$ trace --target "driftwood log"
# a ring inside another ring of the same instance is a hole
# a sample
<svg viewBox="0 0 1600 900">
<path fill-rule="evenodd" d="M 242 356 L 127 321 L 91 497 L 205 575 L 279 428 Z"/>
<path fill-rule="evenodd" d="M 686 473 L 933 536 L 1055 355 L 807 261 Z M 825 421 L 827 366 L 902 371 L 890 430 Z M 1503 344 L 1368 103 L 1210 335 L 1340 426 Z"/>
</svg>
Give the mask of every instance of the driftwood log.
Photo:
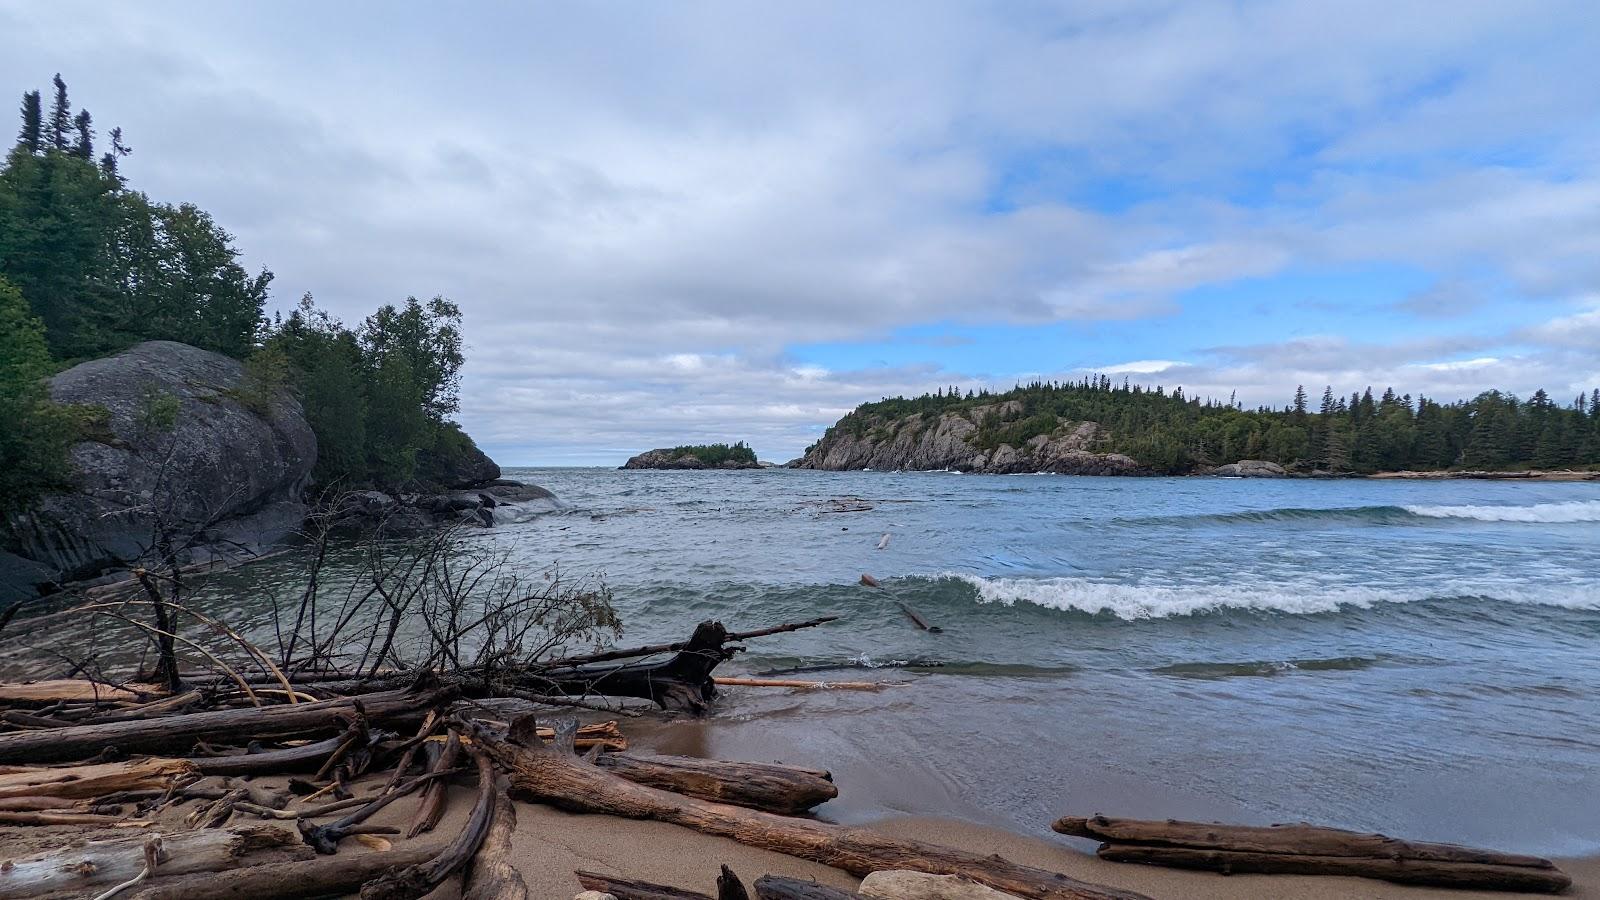
<svg viewBox="0 0 1600 900">
<path fill-rule="evenodd" d="M 639 757 L 623 754 L 600 755 L 595 761 L 601 768 L 633 782 L 694 797 L 787 815 L 799 814 L 837 796 L 838 792 L 828 772 L 773 764 L 711 760 L 672 756 Z"/>
<path fill-rule="evenodd" d="M 861 895 L 811 881 L 784 877 L 768 874 L 755 881 L 756 900 L 862 900 Z"/>
<path fill-rule="evenodd" d="M 1547 859 L 1448 844 L 1405 841 L 1384 836 L 1309 825 L 1243 826 L 1174 821 L 1147 821 L 1096 816 L 1091 818 L 1065 817 L 1052 824 L 1056 832 L 1103 841 L 1097 855 L 1107 860 L 1226 872 L 1360 876 L 1402 883 L 1496 890 L 1558 892 L 1570 886 L 1571 880 Z"/>
<path fill-rule="evenodd" d="M 125 838 L 89 841 L 74 847 L 5 861 L 0 867 L 0 899 L 9 900 L 61 893 L 87 893 L 137 877 L 145 865 L 145 834 Z M 217 871 L 249 865 L 266 853 L 310 856 L 310 850 L 301 846 L 297 835 L 287 829 L 267 824 L 197 831 L 182 831 L 163 834 L 162 860 L 158 872 L 162 877 L 202 873 L 214 878 Z"/>
<path fill-rule="evenodd" d="M 459 725 L 511 778 L 513 793 L 572 811 L 669 822 L 758 847 L 826 864 L 861 877 L 879 869 L 908 869 L 943 874 L 959 874 L 1032 900 L 1128 900 L 1140 895 L 1081 882 L 1056 873 L 1019 865 L 998 856 L 986 856 L 917 841 L 895 839 L 863 829 L 777 815 L 691 798 L 627 781 L 562 750 L 559 736 L 556 747 L 546 747 L 539 739 L 514 740 L 533 731 L 531 721 L 514 722 L 509 734 L 501 734 L 479 723 L 465 722 Z"/>
<path fill-rule="evenodd" d="M 530 894 L 527 885 L 513 863 L 512 837 L 516 830 L 516 811 L 508 793 L 509 783 L 502 775 L 496 785 L 492 822 L 480 848 L 467 867 L 461 900 L 529 900 Z"/>
<path fill-rule="evenodd" d="M 476 803 L 460 833 L 436 856 L 428 861 L 392 870 L 362 886 L 360 895 L 363 900 L 417 900 L 429 894 L 454 872 L 464 867 L 478 851 L 489 831 L 495 808 L 498 782 L 492 760 L 480 749 L 475 747 L 470 751 L 475 763 L 478 780 Z"/>
<path fill-rule="evenodd" d="M 653 883 L 626 879 L 581 870 L 574 873 L 584 890 L 612 896 L 618 900 L 715 900 L 706 894 Z"/>
<path fill-rule="evenodd" d="M 426 862 L 439 854 L 440 846 L 402 846 L 386 852 L 371 852 L 318 858 L 305 861 L 260 864 L 223 872 L 209 872 L 177 878 L 162 878 L 130 896 L 130 900 L 287 900 L 339 896 L 354 893 L 365 883 L 394 869 Z"/>
<path fill-rule="evenodd" d="M 868 900 L 1017 900 L 1016 895 L 1005 893 L 961 877 L 950 875 L 938 875 L 900 870 L 872 872 L 861 883 L 858 889 L 860 895 Z"/>
<path fill-rule="evenodd" d="M 428 709 L 445 704 L 455 696 L 450 688 L 427 692 L 392 691 L 311 703 L 218 710 L 148 719 L 71 726 L 46 730 L 0 734 L 0 763 L 32 763 L 65 761 L 90 757 L 112 746 L 123 753 L 157 754 L 187 751 L 196 741 L 218 741 L 248 735 L 255 740 L 313 737 L 344 725 L 359 703 L 369 721 L 420 719 Z"/>
<path fill-rule="evenodd" d="M 50 797 L 76 799 L 95 798 L 118 792 L 165 788 L 174 777 L 187 777 L 197 774 L 197 768 L 187 760 L 151 758 L 124 762 L 27 769 L 0 775 L 0 799 L 19 797 Z"/>
</svg>

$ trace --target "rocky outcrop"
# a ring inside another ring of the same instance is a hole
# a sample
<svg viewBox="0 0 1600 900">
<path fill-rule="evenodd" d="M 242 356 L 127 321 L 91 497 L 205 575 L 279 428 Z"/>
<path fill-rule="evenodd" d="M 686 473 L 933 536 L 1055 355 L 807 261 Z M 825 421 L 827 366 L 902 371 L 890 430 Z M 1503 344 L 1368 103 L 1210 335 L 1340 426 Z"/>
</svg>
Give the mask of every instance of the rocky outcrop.
<svg viewBox="0 0 1600 900">
<path fill-rule="evenodd" d="M 943 470 L 995 474 L 1048 472 L 1081 475 L 1129 475 L 1150 474 L 1136 460 L 1123 454 L 1105 451 L 1110 437 L 1097 423 L 1057 420 L 1055 427 L 1014 444 L 1002 442 L 986 447 L 980 430 L 994 429 L 1024 418 L 1023 403 L 1012 400 L 934 415 L 913 415 L 898 419 L 857 420 L 855 413 L 838 423 L 800 459 L 789 465 L 795 468 L 834 470 Z"/>
<path fill-rule="evenodd" d="M 6 523 L 5 550 L 28 563 L 26 575 L 10 584 L 12 595 L 34 583 L 83 578 L 136 561 L 151 549 L 159 522 L 178 535 L 192 537 L 189 558 L 234 554 L 274 542 L 299 527 L 307 511 L 302 498 L 317 456 L 317 442 L 296 401 L 283 390 L 259 395 L 237 360 L 178 342 L 145 342 L 115 356 L 83 363 L 53 377 L 49 389 L 56 402 L 81 405 L 95 418 L 90 437 L 70 449 L 77 484 L 73 491 L 46 496 L 32 512 L 12 516 Z"/>
<path fill-rule="evenodd" d="M 352 492 L 341 496 L 335 514 L 342 529 L 363 533 L 375 531 L 391 536 L 419 534 L 440 526 L 456 522 L 488 527 L 528 521 L 539 516 L 568 509 L 567 505 L 544 487 L 510 480 L 497 479 L 473 488 L 439 493 L 394 495 L 374 490 Z"/>
<path fill-rule="evenodd" d="M 1243 460 L 1214 468 L 1208 474 L 1224 477 L 1263 478 L 1283 478 L 1288 476 L 1287 471 L 1280 465 L 1269 461 L 1253 460 Z"/>
<path fill-rule="evenodd" d="M 710 469 L 735 470 L 760 469 L 762 465 L 756 462 L 729 460 L 713 465 L 707 463 L 689 453 L 674 454 L 671 449 L 654 449 L 637 455 L 631 458 L 620 468 L 627 469 L 703 470 Z"/>
<path fill-rule="evenodd" d="M 501 478 L 501 468 L 490 458 L 463 432 L 453 424 L 447 424 L 445 434 L 433 450 L 420 450 L 417 455 L 416 483 L 420 488 L 430 490 L 451 490 L 477 487 L 493 483 Z"/>
</svg>

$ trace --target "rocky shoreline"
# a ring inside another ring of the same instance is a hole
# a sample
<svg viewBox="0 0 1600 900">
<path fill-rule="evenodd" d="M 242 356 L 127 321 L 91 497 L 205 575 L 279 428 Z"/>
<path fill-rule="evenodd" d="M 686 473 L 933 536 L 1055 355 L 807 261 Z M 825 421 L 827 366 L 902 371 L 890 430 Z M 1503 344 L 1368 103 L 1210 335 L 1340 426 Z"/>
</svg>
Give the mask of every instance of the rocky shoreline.
<svg viewBox="0 0 1600 900">
<path fill-rule="evenodd" d="M 69 584 L 91 584 L 116 578 L 153 551 L 161 533 L 174 536 L 182 564 L 235 564 L 260 554 L 298 533 L 314 510 L 312 475 L 318 456 L 317 440 L 297 400 L 286 391 L 263 392 L 251 383 L 241 362 L 188 344 L 150 340 L 113 356 L 76 365 L 52 377 L 49 390 L 55 402 L 76 405 L 92 417 L 86 436 L 69 451 L 76 478 L 72 489 L 44 496 L 36 506 L 0 521 L 0 602 L 31 599 Z M 502 479 L 499 465 L 468 441 L 465 450 L 445 457 L 419 452 L 415 482 L 399 492 L 366 490 L 324 495 L 342 529 L 406 536 L 455 522 L 486 526 L 524 520 L 562 508 L 559 500 L 542 487 Z"/>
<path fill-rule="evenodd" d="M 619 468 L 624 470 L 641 469 L 672 470 L 751 470 L 767 468 L 758 462 L 751 462 L 739 460 L 726 460 L 712 465 L 689 453 L 676 453 L 670 448 L 657 448 L 631 457 Z"/>
</svg>

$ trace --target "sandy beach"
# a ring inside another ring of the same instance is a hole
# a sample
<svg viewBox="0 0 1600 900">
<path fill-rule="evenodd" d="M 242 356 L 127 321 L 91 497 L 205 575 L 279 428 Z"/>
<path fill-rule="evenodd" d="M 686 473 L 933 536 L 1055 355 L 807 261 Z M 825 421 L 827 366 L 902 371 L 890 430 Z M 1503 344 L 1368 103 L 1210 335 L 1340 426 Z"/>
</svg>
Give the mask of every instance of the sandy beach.
<svg viewBox="0 0 1600 900">
<path fill-rule="evenodd" d="M 714 894 L 718 865 L 728 864 L 747 884 L 768 873 L 809 879 L 849 890 L 860 880 L 827 866 L 752 848 L 669 824 L 591 815 L 573 815 L 543 805 L 518 802 L 515 846 L 517 864 L 534 897 L 562 900 L 580 892 L 573 871 L 581 869 Z M 998 853 L 1014 861 L 1061 873 L 1077 879 L 1141 893 L 1156 900 L 1254 900 L 1276 898 L 1402 900 L 1470 900 L 1534 895 L 1408 887 L 1368 879 L 1246 875 L 1231 876 L 1103 862 L 1092 855 L 1093 844 L 1073 839 L 1040 839 L 952 819 L 891 818 L 865 826 L 889 835 L 939 843 L 982 854 Z M 1575 881 L 1564 897 L 1600 899 L 1600 858 L 1556 861 Z M 438 828 L 443 834 L 458 826 L 471 804 L 470 790 L 456 789 L 449 814 Z M 411 813 L 404 803 L 375 817 L 376 822 L 403 825 Z M 454 879 L 432 895 L 439 900 L 459 898 L 459 883 Z M 365 852 L 353 846 L 340 852 Z"/>
</svg>

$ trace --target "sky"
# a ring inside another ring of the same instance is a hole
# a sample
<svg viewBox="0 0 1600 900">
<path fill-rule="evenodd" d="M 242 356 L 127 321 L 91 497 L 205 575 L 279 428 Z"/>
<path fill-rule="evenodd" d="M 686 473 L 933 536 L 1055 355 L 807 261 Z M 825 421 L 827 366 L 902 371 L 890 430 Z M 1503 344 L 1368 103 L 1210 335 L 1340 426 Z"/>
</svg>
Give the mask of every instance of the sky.
<svg viewBox="0 0 1600 900">
<path fill-rule="evenodd" d="M 1492 387 L 1525 395 L 1542 386 L 1561 402 L 1600 384 L 1600 25 L 1591 0 L 1178 2 L 570 3 L 0 3 L 0 89 L 46 89 L 58 70 L 103 131 L 120 124 L 134 152 L 122 171 L 156 200 L 197 202 L 235 235 L 246 266 L 275 272 L 271 309 L 289 310 L 304 292 L 351 325 L 382 303 L 443 294 L 462 306 L 467 349 L 458 420 L 501 465 L 613 465 L 648 447 L 745 439 L 764 460 L 792 459 L 854 405 L 886 396 L 1103 373 L 1250 405 L 1287 405 L 1297 385 L 1346 393 L 1372 386 L 1451 401 Z"/>
</svg>

